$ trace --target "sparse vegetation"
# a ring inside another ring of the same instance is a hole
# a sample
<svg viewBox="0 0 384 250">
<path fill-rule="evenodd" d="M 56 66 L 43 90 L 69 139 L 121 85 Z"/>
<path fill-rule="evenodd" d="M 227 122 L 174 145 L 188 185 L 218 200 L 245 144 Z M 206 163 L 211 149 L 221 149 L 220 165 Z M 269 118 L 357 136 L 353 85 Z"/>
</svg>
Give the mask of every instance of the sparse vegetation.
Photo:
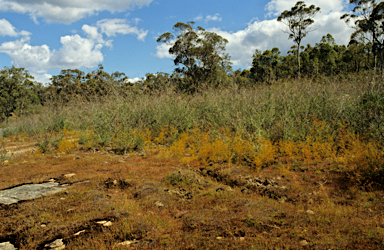
<svg viewBox="0 0 384 250">
<path fill-rule="evenodd" d="M 252 69 L 232 72 L 225 50 L 226 40 L 200 27 L 193 29 L 193 23 L 177 23 L 174 27 L 177 39 L 170 51 L 179 67 L 173 74 L 148 74 L 146 78 L 134 84 L 129 83 L 123 73 L 105 73 L 102 67 L 86 75 L 80 70 L 63 70 L 60 75 L 52 77 L 52 83 L 46 87 L 32 83 L 27 72 L 13 67 L 0 72 L 0 81 L 11 90 L 0 89 L 1 148 L 0 153 L 0 190 L 28 183 L 40 183 L 54 180 L 69 186 L 67 190 L 57 194 L 11 205 L 0 205 L 0 243 L 9 241 L 19 249 L 44 249 L 46 244 L 61 238 L 67 249 L 125 249 L 121 243 L 140 249 L 384 249 L 384 90 L 383 79 L 376 76 L 376 64 L 369 51 L 382 58 L 382 44 L 374 40 L 372 44 L 356 41 L 357 37 L 373 31 L 364 26 L 382 19 L 381 4 L 372 4 L 375 16 L 363 22 L 354 22 L 358 30 L 348 47 L 336 45 L 329 33 L 314 47 L 308 46 L 301 52 L 299 37 L 298 46 L 282 57 L 278 48 L 254 53 Z M 314 16 L 320 9 L 311 6 L 306 10 L 303 1 L 296 5 Z M 159 42 L 172 43 L 172 34 L 166 33 L 159 37 Z M 381 37 L 382 24 L 373 30 Z M 366 2 L 352 1 L 358 3 L 356 11 Z M 348 22 L 356 17 L 343 16 Z"/>
<path fill-rule="evenodd" d="M 382 222 L 384 162 L 383 143 L 382 85 L 372 83 L 368 75 L 358 80 L 337 80 L 329 78 L 324 82 L 305 80 L 284 82 L 247 89 L 214 89 L 190 96 L 165 90 L 155 95 L 135 93 L 126 98 L 106 98 L 90 102 L 69 102 L 58 111 L 55 106 L 46 105 L 32 116 L 18 118 L 9 122 L 10 128 L 4 130 L 4 147 L 15 141 L 38 140 L 37 151 L 30 155 L 13 158 L 11 163 L 1 166 L 2 171 L 0 189 L 28 182 L 38 183 L 53 178 L 63 183 L 73 183 L 67 192 L 12 206 L 3 206 L 0 210 L 3 219 L 0 229 L 1 240 L 10 241 L 20 249 L 38 249 L 58 238 L 62 238 L 69 249 L 123 249 L 118 243 L 129 241 L 137 248 L 197 249 L 250 248 L 260 249 L 279 248 L 363 248 L 380 249 L 384 244 L 384 222 Z M 112 221 L 112 227 L 98 226 L 95 222 L 101 220 Z M 65 173 L 77 173 L 73 179 L 64 178 Z M 84 234 L 74 235 L 84 229 Z"/>
</svg>

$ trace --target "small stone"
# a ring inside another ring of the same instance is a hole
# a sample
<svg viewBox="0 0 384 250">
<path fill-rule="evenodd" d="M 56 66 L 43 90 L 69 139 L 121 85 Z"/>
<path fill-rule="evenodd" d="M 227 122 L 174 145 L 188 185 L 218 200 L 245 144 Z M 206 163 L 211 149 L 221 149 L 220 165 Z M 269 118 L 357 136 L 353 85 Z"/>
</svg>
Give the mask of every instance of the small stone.
<svg viewBox="0 0 384 250">
<path fill-rule="evenodd" d="M 106 221 L 99 221 L 95 223 L 98 223 L 96 224 L 102 225 L 108 222 Z"/>
<path fill-rule="evenodd" d="M 132 241 L 126 241 L 116 244 L 119 246 L 129 246 L 129 245 L 138 243 L 138 241 L 134 240 Z"/>
<path fill-rule="evenodd" d="M 4 243 L 0 243 L 0 249 L 3 250 L 16 250 L 16 248 L 9 242 L 2 242 Z"/>
<path fill-rule="evenodd" d="M 109 227 L 113 225 L 114 224 L 110 221 L 107 222 L 102 225 L 105 227 Z"/>
<path fill-rule="evenodd" d="M 311 215 L 315 214 L 314 211 L 311 210 L 307 210 L 306 212 L 307 214 L 311 214 Z"/>
<path fill-rule="evenodd" d="M 287 199 L 288 198 L 284 196 L 282 197 L 281 198 L 278 202 L 281 203 L 285 203 Z"/>
<path fill-rule="evenodd" d="M 116 185 L 118 184 L 118 181 L 117 180 L 113 180 L 113 184 Z"/>
<path fill-rule="evenodd" d="M 45 224 L 42 224 L 39 226 L 44 228 L 48 226 Z"/>
<path fill-rule="evenodd" d="M 59 250 L 65 249 L 65 246 L 63 242 L 63 239 L 58 239 L 49 244 L 46 244 L 45 247 L 50 249 Z"/>
<path fill-rule="evenodd" d="M 65 174 L 64 177 L 66 178 L 70 178 L 76 175 L 75 173 L 68 173 L 70 174 Z"/>
<path fill-rule="evenodd" d="M 66 199 L 62 197 L 61 199 L 60 197 L 60 200 L 64 200 Z"/>
<path fill-rule="evenodd" d="M 240 237 L 239 240 L 241 241 L 245 241 L 245 237 Z"/>
<path fill-rule="evenodd" d="M 300 241 L 300 245 L 302 246 L 306 246 L 310 244 L 305 240 L 301 240 L 303 241 Z"/>
<path fill-rule="evenodd" d="M 222 237 L 216 237 L 217 240 L 222 240 L 224 238 Z"/>
<path fill-rule="evenodd" d="M 87 230 L 82 230 L 78 232 L 73 235 L 74 236 L 79 236 L 81 234 L 85 233 L 86 231 Z"/>
<path fill-rule="evenodd" d="M 156 201 L 155 204 L 158 208 L 164 207 L 164 204 L 159 201 Z"/>
<path fill-rule="evenodd" d="M 184 211 L 177 213 L 175 216 L 175 218 L 181 218 L 185 216 L 188 212 L 189 211 Z"/>
</svg>

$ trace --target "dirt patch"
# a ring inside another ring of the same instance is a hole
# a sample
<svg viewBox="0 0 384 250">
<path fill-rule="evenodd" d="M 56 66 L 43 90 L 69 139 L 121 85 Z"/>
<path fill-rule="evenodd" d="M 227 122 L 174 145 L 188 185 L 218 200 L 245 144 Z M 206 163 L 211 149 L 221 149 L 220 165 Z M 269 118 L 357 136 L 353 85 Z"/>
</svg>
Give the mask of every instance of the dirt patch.
<svg viewBox="0 0 384 250">
<path fill-rule="evenodd" d="M 193 171 L 191 170 L 178 170 L 180 171 L 175 171 L 169 174 L 165 177 L 163 181 L 173 186 L 196 186 L 201 189 L 209 187 L 214 185 L 203 178 Z"/>
<path fill-rule="evenodd" d="M 240 188 L 241 192 L 246 193 L 257 193 L 261 195 L 267 196 L 270 198 L 279 200 L 280 199 L 286 200 L 290 191 L 288 187 L 289 183 L 281 177 L 273 178 L 269 178 L 257 176 L 252 176 L 248 174 L 245 170 L 238 168 L 221 168 L 201 168 L 199 172 L 201 175 L 210 177 L 217 181 L 235 188 L 235 187 Z"/>
<path fill-rule="evenodd" d="M 342 191 L 334 188 L 328 172 L 281 172 L 278 168 L 270 167 L 258 172 L 252 171 L 245 166 L 215 165 L 199 168 L 188 167 L 176 162 L 165 162 L 149 156 L 124 158 L 124 162 L 119 161 L 122 157 L 113 155 L 78 151 L 80 158 L 75 160 L 73 155 L 26 155 L 22 158 L 16 158 L 2 169 L 4 174 L 0 176 L 2 187 L 15 186 L 19 183 L 41 183 L 55 176 L 60 182 L 73 183 L 66 191 L 38 199 L 6 206 L 0 208 L 0 240 L 14 244 L 17 249 L 43 249 L 45 245 L 61 239 L 67 249 L 232 249 L 236 246 L 240 249 L 302 249 L 301 241 L 307 241 L 306 249 L 382 249 L 384 236 L 382 216 L 384 197 L 382 191 L 363 193 L 359 188 Z M 119 244 L 127 241 L 132 243 L 127 247 Z M 319 197 L 326 202 L 318 202 L 315 197 Z M 287 199 L 285 203 L 280 202 L 286 195 Z M 354 201 L 342 204 L 337 201 Z"/>
<path fill-rule="evenodd" d="M 152 196 L 160 192 L 160 188 L 164 186 L 160 183 L 151 182 L 147 182 L 145 183 L 138 185 L 140 186 L 135 187 L 132 193 L 133 193 L 134 198 L 141 199 L 151 195 Z"/>
<path fill-rule="evenodd" d="M 108 178 L 108 179 L 104 181 L 104 187 L 107 189 L 121 189 L 123 190 L 129 188 L 133 186 L 134 185 L 126 181 L 119 179 Z"/>
</svg>

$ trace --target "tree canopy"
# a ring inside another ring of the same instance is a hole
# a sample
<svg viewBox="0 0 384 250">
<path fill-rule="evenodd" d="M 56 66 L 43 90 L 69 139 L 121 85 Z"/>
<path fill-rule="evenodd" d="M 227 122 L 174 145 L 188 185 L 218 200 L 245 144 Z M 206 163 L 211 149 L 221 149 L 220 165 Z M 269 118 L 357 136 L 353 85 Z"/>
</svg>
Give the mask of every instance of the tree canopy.
<svg viewBox="0 0 384 250">
<path fill-rule="evenodd" d="M 350 0 L 349 2 L 355 6 L 353 9 L 351 14 L 348 13 L 341 16 L 341 19 L 345 21 L 349 26 L 355 29 L 355 32 L 351 36 L 351 41 L 356 40 L 360 37 L 368 41 L 372 44 L 372 51 L 375 57 L 380 56 L 381 67 L 381 71 L 383 74 L 384 55 L 383 57 L 384 41 L 384 2 L 376 0 Z M 376 70 L 376 61 L 374 66 Z"/>
<path fill-rule="evenodd" d="M 207 31 L 201 27 L 193 28 L 194 22 L 189 22 L 185 23 L 179 22 L 173 26 L 173 34 L 169 32 L 162 34 L 156 41 L 170 45 L 169 53 L 175 57 L 174 63 L 177 67 L 175 71 L 181 74 L 185 77 L 186 90 L 192 92 L 201 91 L 201 88 L 211 84 L 219 77 L 220 73 L 226 73 L 231 70 L 230 56 L 225 53 L 225 47 L 228 41 L 215 33 Z"/>
<path fill-rule="evenodd" d="M 320 11 L 320 7 L 313 5 L 306 7 L 306 4 L 302 1 L 298 1 L 295 5 L 291 10 L 286 10 L 280 14 L 280 15 L 277 19 L 277 21 L 281 22 L 288 26 L 288 31 L 285 32 L 289 34 L 289 39 L 291 39 L 296 43 L 297 47 L 298 76 L 300 78 L 300 47 L 302 39 L 310 32 L 309 26 L 314 23 L 313 17 Z"/>
<path fill-rule="evenodd" d="M 0 71 L 0 119 L 8 119 L 11 115 L 11 113 L 17 110 L 21 113 L 23 113 L 27 105 L 34 102 L 38 103 L 39 99 L 37 94 L 36 89 L 39 85 L 34 85 L 32 81 L 33 77 L 29 73 L 28 71 L 23 68 L 17 68 L 13 66 L 10 68 L 6 67 Z"/>
</svg>

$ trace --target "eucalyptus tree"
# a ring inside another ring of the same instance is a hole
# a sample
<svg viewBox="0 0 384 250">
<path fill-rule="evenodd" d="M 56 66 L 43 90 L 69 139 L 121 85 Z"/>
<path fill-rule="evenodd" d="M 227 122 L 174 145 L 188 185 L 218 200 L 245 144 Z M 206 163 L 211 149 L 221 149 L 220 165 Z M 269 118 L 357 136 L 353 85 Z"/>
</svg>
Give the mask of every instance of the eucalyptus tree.
<svg viewBox="0 0 384 250">
<path fill-rule="evenodd" d="M 323 36 L 320 42 L 316 44 L 316 48 L 317 47 L 319 52 L 318 56 L 320 64 L 321 70 L 324 74 L 328 74 L 332 75 L 336 67 L 336 62 L 338 54 L 337 53 L 334 49 L 334 48 L 336 44 L 334 38 L 329 34 L 325 35 L 327 36 Z"/>
<path fill-rule="evenodd" d="M 297 71 L 299 79 L 300 77 L 300 46 L 303 38 L 312 30 L 308 27 L 314 23 L 313 19 L 320 11 L 320 7 L 316 7 L 314 4 L 308 7 L 306 5 L 303 1 L 298 1 L 295 5 L 291 10 L 286 10 L 280 14 L 280 15 L 277 19 L 277 21 L 281 22 L 288 26 L 288 30 L 284 32 L 289 34 L 289 39 L 291 39 L 296 43 L 298 68 Z"/>
<path fill-rule="evenodd" d="M 384 2 L 380 0 L 349 0 L 349 2 L 355 6 L 353 9 L 351 14 L 348 13 L 341 16 L 341 19 L 345 21 L 349 26 L 355 29 L 355 31 L 351 36 L 351 40 L 356 40 L 357 37 L 362 36 L 367 40 L 371 42 L 372 46 L 372 50 L 375 60 L 374 67 L 374 71 L 376 71 L 376 59 L 378 55 L 380 56 L 381 68 L 381 72 L 383 75 L 383 67 L 384 59 L 383 55 L 384 43 Z"/>
<path fill-rule="evenodd" d="M 29 72 L 23 68 L 17 68 L 13 66 L 9 68 L 6 67 L 0 71 L 0 119 L 9 118 L 12 112 L 19 110 L 21 114 L 26 107 L 30 102 L 38 101 L 38 97 L 34 91 L 33 76 L 29 74 Z"/>
<path fill-rule="evenodd" d="M 195 22 L 189 22 L 185 23 L 179 22 L 173 26 L 173 34 L 170 32 L 165 33 L 158 37 L 157 42 L 161 43 L 165 43 L 170 46 L 169 53 L 175 57 L 174 62 L 175 66 L 177 66 L 175 72 L 184 76 L 186 83 L 185 89 L 190 92 L 200 91 L 204 84 L 208 84 L 220 77 L 220 73 L 226 73 L 231 70 L 230 58 L 228 54 L 225 53 L 225 47 L 228 41 L 214 32 L 210 32 L 198 26 L 196 30 L 193 26 Z"/>
<path fill-rule="evenodd" d="M 267 50 L 262 53 L 258 50 L 256 50 L 254 56 L 253 54 L 253 59 L 252 66 L 250 71 L 253 75 L 256 81 L 265 81 L 268 83 L 266 84 L 271 84 L 273 80 L 278 78 L 278 74 L 277 70 L 280 63 L 280 53 L 281 53 L 278 48 L 274 48 L 271 50 Z"/>
<path fill-rule="evenodd" d="M 104 71 L 103 65 L 99 64 L 98 68 L 89 73 L 86 74 L 82 71 L 78 69 L 69 69 L 61 70 L 60 74 L 51 78 L 51 83 L 48 89 L 49 99 L 63 103 L 67 103 L 72 100 L 76 99 L 89 101 L 93 99 L 105 96 L 113 95 L 116 97 L 129 85 L 128 78 L 124 73 L 116 72 L 110 74 Z"/>
</svg>

